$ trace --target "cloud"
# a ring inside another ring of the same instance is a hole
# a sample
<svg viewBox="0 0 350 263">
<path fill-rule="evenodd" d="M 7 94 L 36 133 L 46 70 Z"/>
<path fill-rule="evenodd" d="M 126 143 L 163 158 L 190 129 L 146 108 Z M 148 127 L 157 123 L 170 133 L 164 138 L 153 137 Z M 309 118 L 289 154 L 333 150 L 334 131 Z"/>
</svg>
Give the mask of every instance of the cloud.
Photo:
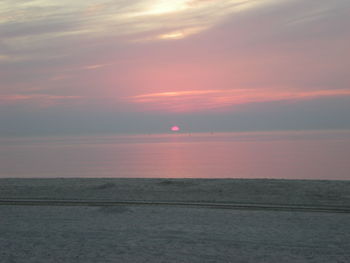
<svg viewBox="0 0 350 263">
<path fill-rule="evenodd" d="M 272 3 L 272 0 L 257 1 L 251 0 L 222 0 L 219 5 L 216 1 L 204 1 L 178 0 L 168 1 L 162 0 L 152 1 L 142 0 L 126 1 L 122 0 L 116 1 L 105 1 L 99 2 L 78 0 L 73 2 L 66 0 L 51 2 L 42 0 L 34 1 L 14 1 L 4 0 L 0 6 L 0 36 L 9 48 L 21 49 L 29 47 L 33 49 L 44 41 L 63 39 L 69 42 L 73 37 L 85 37 L 99 39 L 112 35 L 120 40 L 128 42 L 144 38 L 144 34 L 148 35 L 146 39 L 156 41 L 167 39 L 167 35 L 173 35 L 177 32 L 182 32 L 182 38 L 195 34 L 212 27 L 233 13 L 255 8 Z M 194 30 L 194 28 L 201 28 L 201 30 Z"/>
<path fill-rule="evenodd" d="M 0 54 L 0 64 L 1 62 L 3 63 L 16 62 L 23 61 L 27 59 L 25 56 L 8 55 L 3 54 L 5 55 Z"/>
<path fill-rule="evenodd" d="M 177 112 L 195 112 L 206 111 L 212 109 L 226 108 L 235 105 L 265 102 L 312 99 L 316 98 L 338 96 L 350 96 L 350 90 L 325 90 L 301 91 L 264 89 L 236 89 L 234 90 L 198 90 L 184 91 L 168 92 L 144 94 L 131 97 L 127 99 L 131 102 L 139 105 L 147 110 Z"/>
<path fill-rule="evenodd" d="M 8 94 L 4 95 L 0 95 L 0 105 L 9 105 L 22 104 L 35 105 L 35 107 L 43 108 L 55 106 L 65 104 L 69 101 L 74 100 L 80 99 L 80 97 L 78 96 L 63 96 L 44 94 L 28 94 L 30 95 L 22 94 Z"/>
</svg>

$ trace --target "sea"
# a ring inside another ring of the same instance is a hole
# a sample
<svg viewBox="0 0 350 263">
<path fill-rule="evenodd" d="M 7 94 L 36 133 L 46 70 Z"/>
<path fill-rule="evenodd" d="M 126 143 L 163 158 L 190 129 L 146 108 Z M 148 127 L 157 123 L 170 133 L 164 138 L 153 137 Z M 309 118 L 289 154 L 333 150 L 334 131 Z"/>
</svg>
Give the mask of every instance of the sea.
<svg viewBox="0 0 350 263">
<path fill-rule="evenodd" d="M 0 178 L 73 178 L 77 177 L 120 178 L 262 178 L 297 179 L 340 180 L 350 180 L 350 131 L 276 131 L 272 132 L 201 133 L 184 133 L 125 135 L 98 135 L 80 136 L 0 138 Z"/>
</svg>

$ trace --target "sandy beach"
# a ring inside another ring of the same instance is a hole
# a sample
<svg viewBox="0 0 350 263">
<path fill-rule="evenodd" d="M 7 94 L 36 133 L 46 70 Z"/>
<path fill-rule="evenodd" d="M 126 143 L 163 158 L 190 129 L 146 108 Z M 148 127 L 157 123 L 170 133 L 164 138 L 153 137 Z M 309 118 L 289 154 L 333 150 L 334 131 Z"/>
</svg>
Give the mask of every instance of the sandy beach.
<svg viewBox="0 0 350 263">
<path fill-rule="evenodd" d="M 86 206 L 16 205 L 0 205 L 0 232 L 1 262 L 350 262 L 350 213 L 343 213 L 304 211 L 289 211 L 227 209 L 158 205 Z M 0 179 L 0 200 L 70 200 L 176 202 L 208 202 L 222 204 L 252 204 L 285 206 L 350 207 L 350 181 L 270 180 L 220 179 L 216 180 L 194 179 Z"/>
</svg>

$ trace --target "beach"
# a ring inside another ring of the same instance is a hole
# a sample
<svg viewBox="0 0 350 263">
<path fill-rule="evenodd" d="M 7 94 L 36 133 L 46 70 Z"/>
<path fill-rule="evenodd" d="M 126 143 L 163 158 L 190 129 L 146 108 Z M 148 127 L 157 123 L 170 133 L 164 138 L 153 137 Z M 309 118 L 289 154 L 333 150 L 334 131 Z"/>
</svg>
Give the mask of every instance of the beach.
<svg viewBox="0 0 350 263">
<path fill-rule="evenodd" d="M 28 205 L 4 204 L 0 205 L 0 232 L 1 262 L 283 262 L 350 262 L 350 216 L 349 212 L 316 211 L 311 209 L 303 211 L 287 208 L 291 207 L 350 208 L 350 181 L 269 180 L 221 179 L 214 180 L 204 179 L 58 179 L 0 179 L 0 200 L 40 200 L 49 202 L 43 205 Z M 167 203 L 196 203 L 264 205 L 287 207 L 284 211 L 271 209 L 241 208 L 225 209 L 213 207 L 187 206 L 152 204 L 156 202 Z M 125 202 L 136 201 L 130 204 L 98 205 L 69 205 L 70 201 Z M 51 201 L 66 200 L 68 204 L 50 205 Z M 149 202 L 150 204 L 140 204 L 136 202 Z"/>
</svg>

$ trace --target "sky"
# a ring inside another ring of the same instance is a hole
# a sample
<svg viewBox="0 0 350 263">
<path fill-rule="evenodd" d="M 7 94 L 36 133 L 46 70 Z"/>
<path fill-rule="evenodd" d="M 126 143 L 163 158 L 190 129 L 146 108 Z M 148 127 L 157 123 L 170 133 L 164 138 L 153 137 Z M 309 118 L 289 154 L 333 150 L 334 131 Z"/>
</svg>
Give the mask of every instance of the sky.
<svg viewBox="0 0 350 263">
<path fill-rule="evenodd" d="M 106 133 L 160 133 L 169 131 L 171 126 L 178 125 L 183 132 L 336 129 L 350 129 L 350 0 L 122 0 L 1 0 L 0 8 L 0 136 L 29 136 Z"/>
</svg>

